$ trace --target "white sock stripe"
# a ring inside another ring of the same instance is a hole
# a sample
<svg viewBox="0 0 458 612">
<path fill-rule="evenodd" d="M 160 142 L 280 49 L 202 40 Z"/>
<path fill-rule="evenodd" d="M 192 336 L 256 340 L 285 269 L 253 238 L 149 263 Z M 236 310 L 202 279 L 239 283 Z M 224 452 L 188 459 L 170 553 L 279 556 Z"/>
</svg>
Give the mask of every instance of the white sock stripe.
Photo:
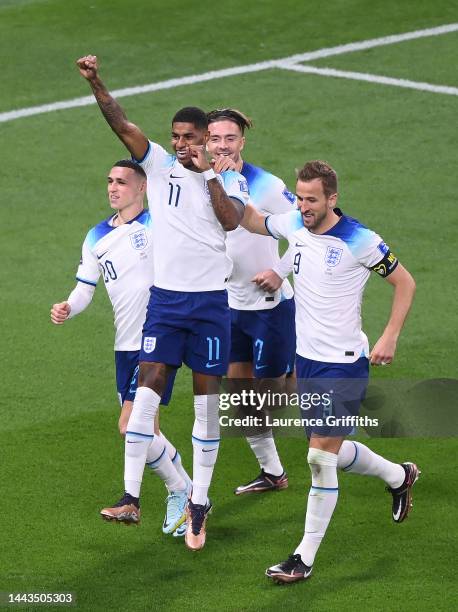
<svg viewBox="0 0 458 612">
<path fill-rule="evenodd" d="M 151 440 L 155 437 L 153 433 L 153 435 L 136 432 L 130 431 L 126 431 L 126 436 L 129 435 L 146 438 Z"/>
<path fill-rule="evenodd" d="M 219 444 L 221 439 L 220 438 L 212 439 L 201 439 L 193 435 L 192 436 L 192 441 L 204 445 L 215 444 Z"/>
<path fill-rule="evenodd" d="M 152 461 L 148 462 L 147 463 L 148 466 L 152 468 L 157 467 L 160 462 L 164 456 L 166 449 L 165 446 L 158 458 Z"/>
<path fill-rule="evenodd" d="M 355 455 L 353 459 L 349 465 L 343 468 L 342 467 L 342 471 L 349 471 L 352 466 L 356 463 L 358 456 L 358 448 L 355 442 L 351 441 L 355 449 Z"/>
</svg>

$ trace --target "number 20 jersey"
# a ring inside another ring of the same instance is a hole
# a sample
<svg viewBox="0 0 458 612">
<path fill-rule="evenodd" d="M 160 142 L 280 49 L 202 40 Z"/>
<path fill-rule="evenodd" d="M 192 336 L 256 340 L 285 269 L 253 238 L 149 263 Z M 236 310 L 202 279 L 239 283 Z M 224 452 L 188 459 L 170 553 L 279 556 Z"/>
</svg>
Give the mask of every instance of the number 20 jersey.
<svg viewBox="0 0 458 612">
<path fill-rule="evenodd" d="M 150 141 L 147 152 L 142 160 L 136 160 L 143 167 L 148 179 L 147 188 L 148 204 L 153 220 L 153 234 L 155 269 L 155 286 L 172 291 L 195 292 L 211 291 L 224 289 L 232 268 L 232 262 L 226 253 L 226 233 L 217 219 L 211 203 L 207 182 L 201 173 L 190 171 L 181 164 L 174 155 L 170 155 L 159 145 Z M 237 172 L 228 171 L 216 177 L 228 196 L 238 200 L 245 206 L 248 201 L 248 186 L 245 178 Z"/>
<path fill-rule="evenodd" d="M 135 351 L 140 349 L 142 329 L 146 314 L 146 308 L 149 297 L 149 290 L 153 283 L 153 254 L 152 223 L 149 211 L 145 210 L 130 222 L 114 227 L 112 223 L 113 216 L 104 220 L 89 231 L 83 243 L 81 259 L 76 278 L 80 282 L 96 286 L 101 274 L 113 308 L 116 333 L 114 349 L 118 351 Z"/>
</svg>

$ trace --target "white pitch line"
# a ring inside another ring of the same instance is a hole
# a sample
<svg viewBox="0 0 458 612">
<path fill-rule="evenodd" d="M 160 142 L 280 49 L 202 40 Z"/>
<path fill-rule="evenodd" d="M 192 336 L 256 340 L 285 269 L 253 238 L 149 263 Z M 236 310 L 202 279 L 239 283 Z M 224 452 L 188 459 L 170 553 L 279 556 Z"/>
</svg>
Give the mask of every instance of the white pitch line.
<svg viewBox="0 0 458 612">
<path fill-rule="evenodd" d="M 304 73 L 315 74 L 324 76 L 348 79 L 376 83 L 393 86 L 430 92 L 458 96 L 458 88 L 449 86 L 434 85 L 429 83 L 412 81 L 404 79 L 400 79 L 365 73 L 337 70 L 329 68 L 320 68 L 308 65 L 301 65 L 285 62 L 277 66 L 284 69 Z"/>
<path fill-rule="evenodd" d="M 458 31 L 458 22 L 446 25 L 395 35 L 377 38 L 359 42 L 342 45 L 294 55 L 276 60 L 272 60 L 193 75 L 187 77 L 177 78 L 145 85 L 120 89 L 111 92 L 114 97 L 119 98 L 192 84 L 238 75 L 250 73 L 279 67 L 286 62 L 303 62 L 393 44 L 425 37 L 436 36 Z M 92 105 L 97 103 L 92 95 L 78 98 L 4 112 L 0 114 L 0 123 L 6 122 L 25 117 L 61 110 Z"/>
</svg>

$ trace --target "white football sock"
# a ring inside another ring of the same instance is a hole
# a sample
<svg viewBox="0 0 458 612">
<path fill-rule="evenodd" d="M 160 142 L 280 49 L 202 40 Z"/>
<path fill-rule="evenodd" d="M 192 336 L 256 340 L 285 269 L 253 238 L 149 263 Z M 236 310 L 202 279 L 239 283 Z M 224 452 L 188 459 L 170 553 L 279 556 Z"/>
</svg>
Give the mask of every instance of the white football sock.
<svg viewBox="0 0 458 612">
<path fill-rule="evenodd" d="M 313 565 L 316 554 L 323 538 L 335 508 L 338 496 L 337 463 L 337 455 L 326 451 L 310 448 L 308 455 L 308 460 L 312 474 L 312 484 L 309 494 L 306 512 L 304 537 L 294 553 L 300 554 L 303 562 L 309 567 Z"/>
<path fill-rule="evenodd" d="M 154 438 L 154 421 L 160 402 L 160 396 L 154 391 L 147 387 L 138 387 L 135 398 L 131 415 L 128 422 L 125 440 L 125 469 L 124 473 L 125 485 L 125 491 L 137 498 L 140 496 L 140 490 L 148 448 Z"/>
<path fill-rule="evenodd" d="M 196 395 L 194 398 L 195 420 L 192 434 L 193 452 L 193 488 L 191 500 L 195 504 L 205 505 L 207 501 L 208 492 L 218 452 L 220 438 L 219 419 L 219 394 L 212 395 Z"/>
<path fill-rule="evenodd" d="M 267 432 L 253 436 L 247 436 L 247 440 L 261 467 L 265 472 L 274 476 L 281 476 L 284 472 L 282 465 L 279 458 L 274 439 L 271 430 Z"/>
<path fill-rule="evenodd" d="M 158 475 L 163 481 L 169 491 L 184 491 L 187 487 L 185 480 L 180 475 L 177 471 L 168 454 L 166 448 L 163 438 L 164 437 L 156 434 L 154 439 L 149 446 L 146 459 L 146 465 Z"/>
<path fill-rule="evenodd" d="M 392 488 L 397 488 L 403 484 L 405 477 L 405 472 L 403 467 L 399 464 L 391 462 L 370 450 L 367 446 L 355 441 L 344 440 L 338 455 L 338 468 L 346 472 L 379 477 L 383 480 Z"/>
<path fill-rule="evenodd" d="M 182 463 L 181 459 L 181 455 L 171 442 L 167 439 L 162 431 L 161 431 L 159 435 L 160 439 L 164 442 L 167 452 L 176 470 L 181 477 L 185 482 L 188 490 L 191 491 L 192 486 L 192 482 Z"/>
</svg>

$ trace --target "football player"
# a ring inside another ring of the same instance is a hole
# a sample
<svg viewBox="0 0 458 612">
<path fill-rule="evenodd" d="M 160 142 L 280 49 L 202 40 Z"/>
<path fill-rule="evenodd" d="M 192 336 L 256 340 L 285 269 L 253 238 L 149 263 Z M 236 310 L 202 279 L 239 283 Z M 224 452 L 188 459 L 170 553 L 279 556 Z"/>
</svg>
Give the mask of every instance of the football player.
<svg viewBox="0 0 458 612">
<path fill-rule="evenodd" d="M 132 408 L 137 386 L 142 328 L 145 317 L 150 288 L 153 283 L 153 263 L 151 221 L 150 215 L 143 205 L 147 181 L 143 169 L 131 160 L 121 160 L 114 164 L 108 175 L 108 195 L 110 206 L 116 212 L 90 230 L 83 243 L 81 260 L 77 273 L 77 284 L 65 302 L 54 304 L 51 310 L 51 321 L 56 324 L 62 324 L 87 308 L 91 302 L 98 281 L 101 275 L 114 312 L 116 382 L 121 411 L 119 422 L 120 433 L 124 436 Z M 154 438 L 148 449 L 146 464 L 159 475 L 168 488 L 167 511 L 163 526 L 163 532 L 184 535 L 182 524 L 185 518 L 185 508 L 191 487 L 190 479 L 183 467 L 179 453 L 160 431 L 157 418 Z M 128 522 L 140 522 L 140 506 L 137 511 L 131 515 L 117 509 L 101 511 L 104 519 Z M 162 405 L 168 405 L 173 385 L 171 376 L 169 386 L 162 399 Z"/>
<path fill-rule="evenodd" d="M 89 54 L 77 61 L 80 73 L 88 82 L 107 122 L 148 176 L 147 197 L 153 218 L 154 284 L 147 310 L 140 355 L 139 383 L 126 433 L 125 460 L 125 494 L 119 502 L 126 511 L 136 512 L 146 456 L 154 436 L 153 423 L 169 377 L 184 362 L 193 372 L 194 411 L 195 418 L 192 436 L 193 446 L 193 490 L 188 506 L 188 526 L 185 537 L 187 547 L 197 551 L 206 544 L 206 520 L 211 508 L 208 492 L 219 447 L 219 383 L 227 370 L 230 345 L 230 315 L 227 299 L 226 283 L 231 271 L 231 260 L 227 257 L 225 244 L 226 232 L 236 228 L 243 216 L 248 194 L 246 180 L 239 173 L 228 171 L 216 176 L 206 156 L 205 146 L 208 135 L 208 121 L 205 113 L 197 107 L 185 107 L 174 114 L 171 127 L 171 143 L 174 154 L 168 154 L 160 145 L 149 140 L 139 128 L 127 119 L 123 110 L 109 93 L 99 76 L 97 58 Z"/>
<path fill-rule="evenodd" d="M 385 482 L 392 496 L 392 519 L 399 524 L 407 517 L 411 506 L 411 489 L 420 474 L 417 466 L 410 462 L 398 464 L 381 457 L 359 442 L 344 440 L 352 431 L 366 387 L 370 366 L 387 366 L 394 358 L 398 338 L 412 303 L 415 290 L 415 282 L 380 236 L 337 208 L 337 174 L 327 163 L 318 160 L 306 163 L 297 176 L 296 193 L 299 210 L 280 215 L 263 216 L 251 207 L 247 209 L 244 224 L 250 231 L 288 239 L 291 251 L 295 290 L 297 345 L 296 367 L 300 393 L 318 393 L 321 399 L 313 409 L 303 413 L 312 425 L 306 429 L 309 440 L 308 461 L 312 477 L 305 519 L 305 532 L 302 540 L 287 560 L 267 569 L 265 574 L 275 581 L 287 583 L 305 579 L 310 576 L 316 555 L 337 503 L 338 491 L 337 469 L 359 474 L 377 476 Z M 364 287 L 372 270 L 382 277 L 394 288 L 390 317 L 381 336 L 370 351 L 367 338 L 361 328 L 361 304 Z M 262 274 L 256 281 L 262 282 Z"/>
<path fill-rule="evenodd" d="M 233 269 L 228 284 L 229 305 L 231 309 L 231 348 L 228 378 L 246 382 L 255 377 L 259 391 L 265 388 L 264 381 L 268 379 L 271 390 L 282 390 L 286 376 L 293 373 L 295 356 L 295 334 L 293 289 L 286 278 L 277 289 L 269 293 L 252 281 L 256 274 L 280 265 L 277 240 L 256 235 L 239 226 L 236 230 L 228 234 L 226 242 L 227 252 L 233 263 Z M 220 170 L 235 170 L 244 176 L 247 181 L 250 195 L 250 204 L 264 214 L 275 214 L 289 212 L 296 208 L 296 198 L 287 188 L 282 180 L 265 170 L 246 162 L 241 156 L 245 143 L 245 131 L 253 126 L 251 120 L 238 110 L 227 108 L 208 112 L 209 134 L 207 149 Z M 280 490 L 288 487 L 288 479 L 279 457 L 271 429 L 247 435 L 247 440 L 258 461 L 261 471 L 257 477 L 234 490 L 236 495 Z"/>
</svg>

